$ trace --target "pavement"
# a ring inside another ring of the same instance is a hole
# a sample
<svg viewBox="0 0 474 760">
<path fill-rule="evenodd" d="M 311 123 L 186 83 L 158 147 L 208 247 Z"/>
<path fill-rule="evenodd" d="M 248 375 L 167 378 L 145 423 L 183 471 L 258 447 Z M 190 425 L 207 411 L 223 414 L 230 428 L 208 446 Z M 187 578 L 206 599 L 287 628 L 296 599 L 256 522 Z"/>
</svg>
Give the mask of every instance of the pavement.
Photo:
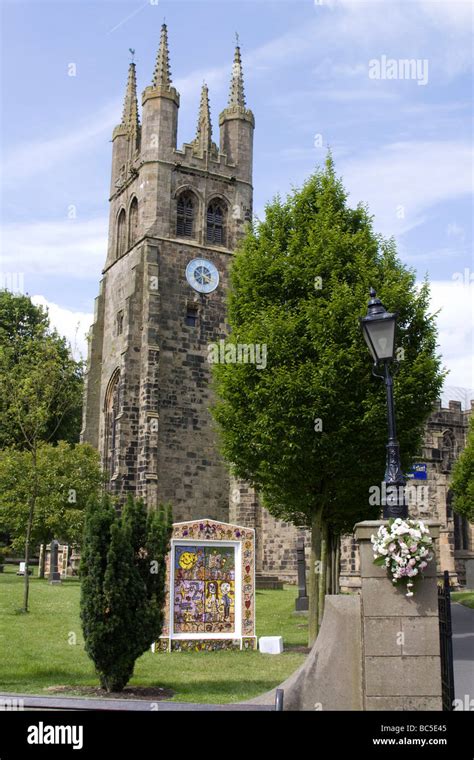
<svg viewBox="0 0 474 760">
<path fill-rule="evenodd" d="M 455 698 L 465 700 L 466 695 L 468 695 L 468 702 L 474 699 L 474 610 L 458 603 L 453 602 L 451 606 L 453 637 L 453 651 L 454 667 L 455 689 Z"/>
</svg>

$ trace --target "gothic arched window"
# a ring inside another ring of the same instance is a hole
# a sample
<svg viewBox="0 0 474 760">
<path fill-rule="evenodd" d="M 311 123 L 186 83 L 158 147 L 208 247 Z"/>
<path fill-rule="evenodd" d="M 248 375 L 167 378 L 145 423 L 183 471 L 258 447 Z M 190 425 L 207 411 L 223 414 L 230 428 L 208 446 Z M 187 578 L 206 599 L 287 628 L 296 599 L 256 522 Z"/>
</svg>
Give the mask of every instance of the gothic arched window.
<svg viewBox="0 0 474 760">
<path fill-rule="evenodd" d="M 452 467 L 454 461 L 456 457 L 456 442 L 455 438 L 453 434 L 450 430 L 446 430 L 443 434 L 442 441 L 442 467 L 443 471 L 449 471 Z"/>
<path fill-rule="evenodd" d="M 184 237 L 193 237 L 194 227 L 194 217 L 195 199 L 191 192 L 184 192 L 179 197 L 177 203 L 176 235 Z"/>
<path fill-rule="evenodd" d="M 138 202 L 136 197 L 134 197 L 130 206 L 129 215 L 129 249 L 135 244 L 138 236 Z"/>
<path fill-rule="evenodd" d="M 446 515 L 447 519 L 452 519 L 453 517 L 453 506 L 454 496 L 453 492 L 450 488 L 447 493 L 446 502 Z"/>
<path fill-rule="evenodd" d="M 219 245 L 225 245 L 225 208 L 222 202 L 218 200 L 210 202 L 207 211 L 207 241 Z"/>
<path fill-rule="evenodd" d="M 126 220 L 126 213 L 124 209 L 122 209 L 119 214 L 117 224 L 117 258 L 124 254 L 126 250 L 127 241 Z"/>
<path fill-rule="evenodd" d="M 120 373 L 117 368 L 113 374 L 108 384 L 105 397 L 104 408 L 105 419 L 104 420 L 104 470 L 110 480 L 117 470 L 118 460 L 117 435 L 117 419 L 120 409 Z"/>
<path fill-rule="evenodd" d="M 454 550 L 469 551 L 470 547 L 469 543 L 469 523 L 466 517 L 456 512 L 454 514 Z"/>
</svg>

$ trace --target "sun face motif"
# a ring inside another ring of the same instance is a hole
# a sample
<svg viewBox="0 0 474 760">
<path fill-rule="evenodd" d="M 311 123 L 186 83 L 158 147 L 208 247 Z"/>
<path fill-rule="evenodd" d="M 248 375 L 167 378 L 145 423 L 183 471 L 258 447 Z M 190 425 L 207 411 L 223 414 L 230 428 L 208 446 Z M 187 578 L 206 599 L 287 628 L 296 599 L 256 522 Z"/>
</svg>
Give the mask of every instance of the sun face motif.
<svg viewBox="0 0 474 760">
<path fill-rule="evenodd" d="M 181 554 L 179 560 L 179 566 L 184 570 L 189 570 L 193 568 L 197 560 L 197 554 L 192 552 L 186 551 Z"/>
</svg>

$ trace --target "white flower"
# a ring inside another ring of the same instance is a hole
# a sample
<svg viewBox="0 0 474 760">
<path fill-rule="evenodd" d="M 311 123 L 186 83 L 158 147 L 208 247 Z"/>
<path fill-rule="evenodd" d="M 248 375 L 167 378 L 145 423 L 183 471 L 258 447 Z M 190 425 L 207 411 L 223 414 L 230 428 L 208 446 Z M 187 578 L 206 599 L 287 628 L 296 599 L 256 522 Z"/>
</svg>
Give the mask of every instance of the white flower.
<svg viewBox="0 0 474 760">
<path fill-rule="evenodd" d="M 377 534 L 371 537 L 373 548 L 374 558 L 384 557 L 384 565 L 392 577 L 392 583 L 396 584 L 400 580 L 414 577 L 427 566 L 428 562 L 433 558 L 427 547 L 432 545 L 432 539 L 426 526 L 421 520 L 404 520 L 397 518 L 388 529 L 384 526 L 380 526 Z M 413 596 L 412 588 L 413 584 L 410 579 L 407 584 L 408 589 L 407 596 Z"/>
</svg>

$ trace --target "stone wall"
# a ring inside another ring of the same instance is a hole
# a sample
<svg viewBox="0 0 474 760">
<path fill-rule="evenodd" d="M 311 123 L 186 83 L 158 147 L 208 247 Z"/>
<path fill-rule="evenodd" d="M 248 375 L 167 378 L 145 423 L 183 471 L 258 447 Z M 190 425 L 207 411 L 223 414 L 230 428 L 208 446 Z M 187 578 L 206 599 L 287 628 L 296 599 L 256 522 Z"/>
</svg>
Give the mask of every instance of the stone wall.
<svg viewBox="0 0 474 760">
<path fill-rule="evenodd" d="M 380 521 L 358 523 L 355 530 L 356 539 L 359 543 L 362 609 L 363 710 L 442 710 L 440 650 L 436 569 L 434 563 L 429 564 L 412 598 L 408 599 L 401 588 L 395 587 L 387 576 L 386 568 L 373 565 L 373 555 L 370 537 L 379 528 Z M 435 540 L 438 536 L 438 527 L 432 524 L 429 531 Z"/>
<path fill-rule="evenodd" d="M 437 558 L 439 572 L 446 570 L 450 572 L 453 584 L 464 583 L 466 559 L 474 558 L 474 525 L 469 525 L 469 549 L 456 549 L 454 524 L 449 483 L 452 467 L 464 447 L 471 411 L 462 411 L 460 402 L 451 401 L 447 409 L 438 404 L 427 422 L 423 446 L 418 461 L 427 463 L 427 481 L 409 481 L 412 487 L 409 515 L 416 518 L 437 520 L 440 524 Z M 259 506 L 258 495 L 244 483 L 238 481 L 231 489 L 231 520 L 246 525 L 257 528 L 258 571 L 291 583 L 297 583 L 296 554 L 296 542 L 299 535 L 305 538 L 307 562 L 309 558 L 310 532 L 272 517 L 265 508 Z M 342 592 L 360 588 L 360 562 L 357 542 L 353 536 L 346 536 L 341 539 L 340 582 Z M 240 508 L 235 504 L 240 499 Z"/>
<path fill-rule="evenodd" d="M 442 711 L 442 695 L 437 585 L 434 565 L 428 567 L 412 598 L 405 597 L 404 588 L 395 588 L 384 567 L 374 565 L 370 538 L 379 528 L 381 521 L 359 522 L 355 530 L 360 560 L 360 593 L 326 595 L 323 619 L 318 635 L 310 652 L 298 670 L 276 688 L 284 690 L 284 709 L 290 711 L 362 710 L 373 711 Z M 253 699 L 251 703 L 272 705 L 275 701 L 275 689 Z M 430 525 L 430 531 L 436 545 L 439 532 L 437 525 Z"/>
<path fill-rule="evenodd" d="M 460 453 L 464 449 L 471 411 L 462 411 L 460 401 L 450 401 L 447 409 L 438 404 L 427 422 L 422 450 L 418 461 L 427 463 L 427 481 L 408 481 L 420 495 L 409 506 L 409 515 L 414 518 L 437 520 L 440 525 L 437 559 L 438 573 L 449 570 L 452 585 L 465 584 L 465 560 L 474 557 L 474 524 L 468 527 L 468 549 L 455 549 L 454 515 L 451 506 L 451 496 L 449 486 L 452 468 Z M 346 591 L 358 586 L 359 561 L 357 545 L 353 537 L 347 536 L 341 540 L 341 589 Z"/>
<path fill-rule="evenodd" d="M 145 498 L 149 505 L 172 502 L 175 521 L 206 517 L 227 522 L 229 515 L 229 475 L 219 453 L 215 427 L 210 412 L 213 401 L 208 346 L 227 336 L 226 303 L 232 254 L 252 217 L 252 164 L 254 117 L 245 105 L 239 49 L 235 52 L 230 102 L 220 115 L 220 146 L 214 145 L 205 89 L 202 94 L 198 135 L 179 149 L 176 142 L 180 98 L 169 77 L 167 30 L 163 25 L 154 83 L 143 92 L 142 126 L 139 122 L 134 63 L 130 65 L 122 122 L 114 129 L 113 136 L 108 251 L 90 339 L 82 439 L 99 449 L 108 477 L 108 489 L 121 497 L 130 492 Z M 219 286 L 208 294 L 199 293 L 186 281 L 186 265 L 194 258 L 208 259 L 219 271 Z M 177 237 L 177 204 L 181 192 L 193 194 L 192 230 L 190 237 Z M 220 243 L 208 242 L 207 213 L 209 203 L 218 199 L 224 210 L 223 238 Z"/>
<path fill-rule="evenodd" d="M 246 482 L 232 477 L 230 485 L 230 514 L 229 518 L 232 523 L 255 528 L 256 534 L 256 573 L 272 576 L 289 583 L 295 583 L 297 578 L 297 566 L 296 545 L 299 537 L 304 537 L 307 565 L 309 564 L 310 548 L 310 533 L 305 527 L 297 527 L 287 522 L 275 518 L 261 505 L 254 489 Z"/>
</svg>

